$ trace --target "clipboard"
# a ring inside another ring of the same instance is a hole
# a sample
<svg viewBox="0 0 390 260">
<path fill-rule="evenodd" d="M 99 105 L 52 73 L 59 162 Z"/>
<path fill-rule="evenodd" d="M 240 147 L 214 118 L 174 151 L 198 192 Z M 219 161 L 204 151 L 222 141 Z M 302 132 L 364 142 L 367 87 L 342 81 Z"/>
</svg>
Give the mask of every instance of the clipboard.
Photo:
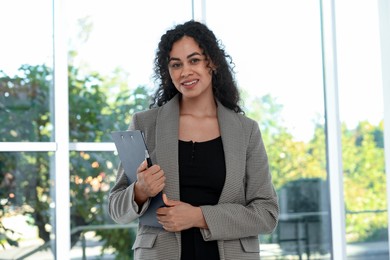
<svg viewBox="0 0 390 260">
<path fill-rule="evenodd" d="M 120 159 L 129 183 L 130 184 L 137 180 L 137 169 L 142 162 L 146 159 L 145 155 L 149 153 L 148 152 L 144 138 L 143 133 L 139 130 L 129 130 L 125 131 L 115 131 L 111 133 L 113 139 Z M 144 214 L 138 218 L 141 225 L 145 225 L 162 228 L 162 224 L 158 223 L 156 211 L 159 208 L 164 205 L 162 197 L 162 192 L 161 192 L 152 198 L 148 208 Z"/>
</svg>

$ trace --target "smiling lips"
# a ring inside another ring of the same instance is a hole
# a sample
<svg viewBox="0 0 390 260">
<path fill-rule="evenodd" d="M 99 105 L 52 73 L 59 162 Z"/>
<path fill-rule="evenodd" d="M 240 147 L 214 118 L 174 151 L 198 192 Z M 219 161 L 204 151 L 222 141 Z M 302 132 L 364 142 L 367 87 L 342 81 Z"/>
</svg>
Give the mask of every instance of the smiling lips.
<svg viewBox="0 0 390 260">
<path fill-rule="evenodd" d="M 199 80 L 194 80 L 190 81 L 182 82 L 181 85 L 187 88 L 190 88 L 194 86 Z"/>
</svg>

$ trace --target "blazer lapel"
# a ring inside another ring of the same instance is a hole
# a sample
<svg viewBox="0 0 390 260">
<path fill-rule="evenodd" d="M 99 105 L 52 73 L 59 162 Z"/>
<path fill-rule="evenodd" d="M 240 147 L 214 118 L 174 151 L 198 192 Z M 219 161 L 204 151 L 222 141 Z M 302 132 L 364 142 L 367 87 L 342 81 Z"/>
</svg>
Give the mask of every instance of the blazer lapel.
<svg viewBox="0 0 390 260">
<path fill-rule="evenodd" d="M 163 169 L 167 179 L 166 185 L 164 191 L 170 199 L 180 200 L 179 187 L 178 153 L 179 119 L 179 95 L 177 95 L 163 106 L 161 108 L 157 117 L 156 128 L 156 158 L 157 162 L 161 167 Z"/>
<path fill-rule="evenodd" d="M 242 180 L 242 174 L 239 173 L 243 171 L 246 159 L 245 142 L 242 124 L 235 112 L 228 109 L 218 102 L 218 120 L 223 144 L 225 157 L 226 171 L 226 175 L 225 184 L 222 191 L 219 201 L 219 203 L 223 203 L 228 202 L 230 198 L 229 193 L 237 187 L 237 183 L 240 183 Z"/>
<path fill-rule="evenodd" d="M 157 117 L 156 128 L 156 156 L 157 162 L 164 171 L 167 180 L 164 190 L 169 199 L 180 200 L 180 193 L 179 174 L 178 151 L 179 121 L 179 95 L 177 95 L 169 101 L 169 102 L 162 106 Z M 175 235 L 180 249 L 181 246 L 181 232 L 175 232 Z"/>
<path fill-rule="evenodd" d="M 168 180 L 164 189 L 164 191 L 170 199 L 179 200 L 180 196 L 178 157 L 179 116 L 179 95 L 177 95 L 160 109 L 156 125 L 156 156 L 157 162 L 164 171 Z M 238 174 L 244 170 L 246 153 L 245 140 L 243 134 L 243 128 L 237 114 L 223 106 L 219 101 L 218 103 L 218 120 L 224 148 L 226 169 L 226 175 L 225 184 L 221 194 L 219 203 L 229 202 L 229 192 L 233 190 L 242 178 L 242 174 Z"/>
</svg>

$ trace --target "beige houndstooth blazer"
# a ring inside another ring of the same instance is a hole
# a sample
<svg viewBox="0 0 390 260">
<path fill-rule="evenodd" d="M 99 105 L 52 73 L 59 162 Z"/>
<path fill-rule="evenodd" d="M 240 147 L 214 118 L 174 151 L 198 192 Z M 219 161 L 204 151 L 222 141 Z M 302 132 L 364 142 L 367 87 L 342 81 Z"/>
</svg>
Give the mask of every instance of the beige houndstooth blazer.
<svg viewBox="0 0 390 260">
<path fill-rule="evenodd" d="M 228 109 L 218 102 L 218 118 L 224 149 L 226 165 L 226 177 L 224 187 L 221 194 L 218 205 L 201 207 L 203 213 L 209 229 L 200 229 L 204 240 L 218 240 L 219 258 L 232 260 L 259 259 L 259 246 L 258 235 L 272 232 L 277 225 L 278 211 L 277 196 L 273 187 L 269 170 L 268 161 L 258 125 L 255 121 Z M 151 158 L 154 163 L 159 164 L 166 174 L 166 184 L 164 191 L 170 199 L 179 200 L 178 145 L 179 105 L 179 95 L 177 95 L 162 107 L 137 113 L 133 117 L 133 122 L 129 129 L 138 129 L 144 132 Z M 173 233 L 157 228 L 139 225 L 136 240 L 133 245 L 135 259 L 154 260 L 152 259 L 171 260 L 180 259 L 181 251 L 181 241 L 180 232 Z M 110 192 L 109 199 L 109 214 L 115 222 L 123 224 L 132 222 L 145 212 L 149 204 L 149 200 L 139 209 L 133 198 L 134 183 L 129 186 L 121 165 L 118 172 L 117 182 Z"/>
</svg>

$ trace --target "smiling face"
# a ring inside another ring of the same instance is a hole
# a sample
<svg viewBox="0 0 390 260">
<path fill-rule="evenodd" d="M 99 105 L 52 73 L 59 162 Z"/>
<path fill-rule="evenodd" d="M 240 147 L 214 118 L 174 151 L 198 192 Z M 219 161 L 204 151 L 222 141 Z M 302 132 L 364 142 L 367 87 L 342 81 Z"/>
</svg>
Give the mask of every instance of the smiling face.
<svg viewBox="0 0 390 260">
<path fill-rule="evenodd" d="M 192 37 L 185 36 L 174 43 L 169 57 L 169 73 L 173 83 L 176 88 L 182 95 L 183 99 L 190 98 L 199 98 L 204 97 L 209 98 L 213 96 L 212 87 L 212 70 L 209 62 L 203 52 L 203 51 Z"/>
</svg>

